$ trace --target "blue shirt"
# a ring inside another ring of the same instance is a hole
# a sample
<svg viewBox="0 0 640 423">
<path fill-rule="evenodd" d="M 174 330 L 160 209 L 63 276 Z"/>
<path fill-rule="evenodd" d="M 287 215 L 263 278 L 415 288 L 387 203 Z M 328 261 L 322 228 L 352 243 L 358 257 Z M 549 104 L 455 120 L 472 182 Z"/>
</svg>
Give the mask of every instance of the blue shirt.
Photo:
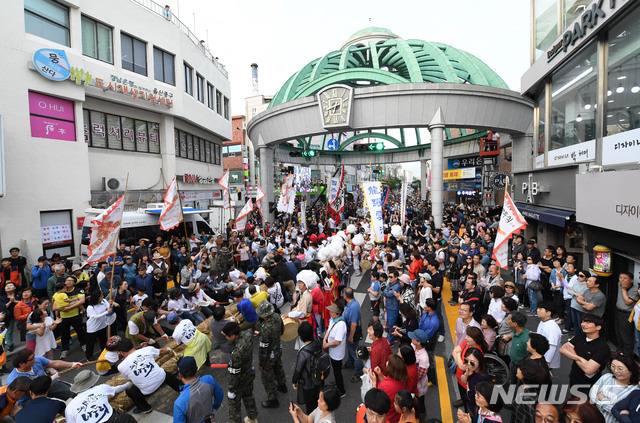
<svg viewBox="0 0 640 423">
<path fill-rule="evenodd" d="M 354 299 L 346 306 L 343 315 L 345 322 L 347 325 L 347 334 L 350 334 L 351 323 L 359 323 L 361 319 L 361 310 L 358 302 Z"/>
<path fill-rule="evenodd" d="M 47 288 L 47 281 L 51 275 L 51 269 L 49 265 L 45 264 L 41 269 L 38 265 L 32 267 L 32 288 L 41 290 Z"/>
<path fill-rule="evenodd" d="M 30 372 L 26 373 L 19 372 L 17 368 L 14 368 L 8 376 L 7 375 L 6 385 L 8 385 L 14 380 L 19 377 L 24 376 L 34 379 L 38 377 L 46 375 L 46 369 L 51 361 L 41 356 L 36 356 L 34 364 Z M 19 405 L 20 404 L 30 398 L 30 394 L 26 394 L 18 400 Z"/>
<path fill-rule="evenodd" d="M 131 287 L 137 290 L 137 288 L 141 286 L 145 286 L 146 287 L 146 291 L 145 293 L 150 297 L 152 296 L 153 292 L 152 288 L 153 278 L 151 274 L 145 274 L 144 277 L 140 277 L 140 275 L 136 275 L 134 282 Z"/>
<path fill-rule="evenodd" d="M 387 299 L 385 303 L 387 310 L 399 310 L 399 300 L 395 297 L 394 292 L 400 293 L 402 289 L 400 283 L 396 281 L 396 282 L 387 287 L 383 294 Z"/>
<path fill-rule="evenodd" d="M 192 382 L 181 387 L 182 392 L 174 404 L 173 421 L 175 423 L 188 423 L 187 414 L 190 409 L 196 414 L 201 411 L 204 404 L 199 404 L 204 398 L 208 398 L 208 393 L 203 391 L 193 392 L 193 400 L 190 405 L 190 399 L 192 395 L 191 389 L 193 382 Z M 224 396 L 224 392 L 211 375 L 206 375 L 199 378 L 198 379 L 201 383 L 209 385 L 213 388 L 214 400 L 213 404 L 211 406 L 211 412 L 220 408 Z"/>
<path fill-rule="evenodd" d="M 24 407 L 16 414 L 14 419 L 15 423 L 29 423 L 52 422 L 57 414 L 64 415 L 66 406 L 65 402 L 59 399 L 44 397 L 38 397 L 26 403 Z"/>
<path fill-rule="evenodd" d="M 431 314 L 425 312 L 421 318 L 419 324 L 419 328 L 424 331 L 427 335 L 427 339 L 431 339 L 436 333 L 438 329 L 439 325 L 439 320 L 436 312 Z"/>
<path fill-rule="evenodd" d="M 244 319 L 250 324 L 252 324 L 258 320 L 258 316 L 254 307 L 250 300 L 245 298 L 237 304 L 237 308 L 241 313 Z"/>
</svg>

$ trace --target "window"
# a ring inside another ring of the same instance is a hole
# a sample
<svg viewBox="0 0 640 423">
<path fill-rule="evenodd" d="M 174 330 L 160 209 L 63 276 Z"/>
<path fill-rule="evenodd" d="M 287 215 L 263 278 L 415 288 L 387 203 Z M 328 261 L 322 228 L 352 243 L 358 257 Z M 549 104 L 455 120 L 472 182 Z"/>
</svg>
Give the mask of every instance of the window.
<svg viewBox="0 0 640 423">
<path fill-rule="evenodd" d="M 147 76 L 146 43 L 138 39 L 123 33 L 121 33 L 122 68 L 128 70 Z"/>
<path fill-rule="evenodd" d="M 242 146 L 239 144 L 235 145 L 226 146 L 222 147 L 222 152 L 224 157 L 230 157 L 241 156 L 242 154 Z"/>
<path fill-rule="evenodd" d="M 113 59 L 112 54 L 113 50 L 112 41 L 112 29 L 109 27 L 86 16 L 82 16 L 82 47 L 84 55 L 109 63 L 113 63 Z"/>
<path fill-rule="evenodd" d="M 224 115 L 225 119 L 229 120 L 229 113 L 230 115 L 229 106 L 229 99 L 225 97 L 224 98 Z"/>
<path fill-rule="evenodd" d="M 535 16 L 535 29 L 534 38 L 535 58 L 536 60 L 549 48 L 558 36 L 558 0 L 534 0 Z"/>
<path fill-rule="evenodd" d="M 46 211 L 40 212 L 41 237 L 42 245 L 42 250 L 45 255 L 49 257 L 55 253 L 59 253 L 63 257 L 69 257 L 74 255 L 73 227 L 72 224 L 72 210 L 56 210 L 54 211 Z"/>
<path fill-rule="evenodd" d="M 176 156 L 182 158 L 202 162 L 220 165 L 219 150 L 220 146 L 212 142 L 185 132 L 175 128 L 174 135 Z M 218 153 L 216 156 L 216 150 Z"/>
<path fill-rule="evenodd" d="M 197 100 L 203 103 L 204 103 L 204 78 L 200 75 L 196 73 L 196 88 Z"/>
<path fill-rule="evenodd" d="M 185 88 L 185 92 L 190 95 L 193 95 L 192 76 L 192 72 L 193 70 L 188 64 L 184 63 L 184 76 Z"/>
<path fill-rule="evenodd" d="M 593 43 L 564 65 L 552 78 L 552 89 L 551 130 L 549 144 L 549 151 L 584 142 L 594 140 L 596 136 L 596 110 L 595 106 L 597 97 L 597 62 L 596 45 Z"/>
<path fill-rule="evenodd" d="M 637 9 L 609 31 L 608 40 L 609 45 L 608 52 L 608 85 L 606 109 L 606 130 L 605 135 L 610 135 L 634 129 L 640 128 L 640 53 L 637 47 L 640 42 L 640 36 L 637 32 L 640 28 L 639 13 Z"/>
<path fill-rule="evenodd" d="M 213 110 L 214 108 L 214 104 L 215 100 L 214 95 L 214 88 L 211 84 L 207 83 L 207 104 L 209 108 Z"/>
<path fill-rule="evenodd" d="M 223 112 L 223 104 L 222 99 L 223 97 L 220 91 L 216 90 L 216 110 L 218 114 L 222 116 Z"/>
<path fill-rule="evenodd" d="M 154 72 L 156 80 L 164 82 L 168 84 L 175 85 L 174 56 L 171 54 L 156 47 L 154 47 Z"/>
<path fill-rule="evenodd" d="M 545 133 L 546 111 L 546 93 L 544 88 L 535 101 L 538 109 L 537 136 L 538 137 L 537 144 L 537 151 L 534 155 L 534 159 L 544 155 L 545 149 Z"/>
<path fill-rule="evenodd" d="M 85 140 L 90 147 L 137 152 L 141 152 L 160 153 L 159 138 L 159 124 L 117 115 L 107 114 L 102 112 L 84 109 L 83 111 Z"/>
<path fill-rule="evenodd" d="M 25 0 L 24 5 L 25 27 L 26 32 L 66 46 L 70 46 L 69 23 L 69 12 L 68 8 L 52 0 Z"/>
</svg>

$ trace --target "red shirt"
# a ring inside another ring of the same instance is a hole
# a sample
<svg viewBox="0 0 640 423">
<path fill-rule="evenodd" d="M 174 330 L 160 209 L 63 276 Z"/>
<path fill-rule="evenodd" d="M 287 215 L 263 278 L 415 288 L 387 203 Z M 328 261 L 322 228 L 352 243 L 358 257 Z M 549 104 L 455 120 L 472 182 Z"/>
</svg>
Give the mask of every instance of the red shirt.
<svg viewBox="0 0 640 423">
<path fill-rule="evenodd" d="M 414 393 L 417 398 L 418 396 L 417 384 L 418 380 L 418 370 L 416 365 L 414 362 L 414 364 L 406 366 L 409 376 L 408 386 L 408 390 L 412 393 Z"/>
<path fill-rule="evenodd" d="M 385 392 L 391 401 L 390 409 L 387 415 L 387 418 L 390 423 L 398 423 L 401 416 L 396 412 L 394 404 L 395 400 L 395 396 L 398 391 L 408 389 L 406 382 L 401 382 L 396 380 L 389 377 L 386 377 L 382 382 L 378 383 L 378 388 Z"/>
<path fill-rule="evenodd" d="M 372 343 L 371 348 L 370 355 L 371 369 L 375 369 L 376 367 L 380 367 L 382 374 L 386 375 L 386 365 L 388 358 L 392 353 L 392 351 L 387 338 L 379 338 Z"/>
<path fill-rule="evenodd" d="M 323 307 L 324 300 L 323 293 L 319 286 L 317 286 L 311 290 L 311 294 L 313 299 L 312 308 L 313 315 L 314 314 L 322 314 L 322 310 L 324 310 L 324 305 Z"/>
<path fill-rule="evenodd" d="M 458 383 L 466 389 L 467 385 L 463 384 L 461 381 L 461 377 L 463 373 L 464 372 L 458 366 L 456 370 L 456 375 Z M 461 356 L 464 361 L 464 357 L 467 350 L 470 346 L 467 343 L 467 339 L 460 344 L 461 349 L 462 347 Z M 482 348 L 479 346 L 475 348 L 478 348 L 482 353 Z"/>
</svg>

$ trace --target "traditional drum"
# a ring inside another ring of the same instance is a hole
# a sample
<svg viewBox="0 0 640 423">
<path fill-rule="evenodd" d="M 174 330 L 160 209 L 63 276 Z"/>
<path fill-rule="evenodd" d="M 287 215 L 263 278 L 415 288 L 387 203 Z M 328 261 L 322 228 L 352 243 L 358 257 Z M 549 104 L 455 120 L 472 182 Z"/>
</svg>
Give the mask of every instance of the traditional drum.
<svg viewBox="0 0 640 423">
<path fill-rule="evenodd" d="M 299 320 L 295 318 L 291 318 L 287 317 L 288 318 L 283 318 L 284 331 L 281 337 L 281 341 L 290 341 L 295 339 L 298 335 Z"/>
<path fill-rule="evenodd" d="M 372 263 L 368 260 L 362 260 L 360 263 L 360 267 L 363 271 L 371 269 L 372 265 Z"/>
</svg>

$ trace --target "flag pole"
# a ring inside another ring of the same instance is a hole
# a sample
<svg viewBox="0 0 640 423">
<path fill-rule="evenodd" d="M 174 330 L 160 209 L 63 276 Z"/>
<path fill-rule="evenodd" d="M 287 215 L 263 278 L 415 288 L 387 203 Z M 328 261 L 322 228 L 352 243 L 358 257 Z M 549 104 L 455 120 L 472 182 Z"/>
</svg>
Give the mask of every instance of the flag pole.
<svg viewBox="0 0 640 423">
<path fill-rule="evenodd" d="M 190 247 L 189 236 L 187 232 L 187 228 L 185 219 L 184 218 L 184 212 L 182 204 L 177 175 L 174 175 L 176 183 L 176 189 L 178 196 L 181 213 L 182 217 L 183 225 L 185 233 L 185 236 L 187 239 L 186 247 L 187 249 L 189 259 L 191 262 L 191 251 Z"/>
<path fill-rule="evenodd" d="M 111 274 L 110 280 L 109 299 L 111 299 L 113 287 L 115 261 L 118 250 L 117 247 L 112 257 Z M 123 196 L 123 200 L 126 204 L 126 196 L 128 184 L 129 173 L 127 173 L 126 181 L 125 184 L 125 188 Z M 110 333 L 111 325 L 107 325 L 107 338 L 111 337 L 110 336 Z M 118 234 L 118 242 L 119 240 L 119 232 Z"/>
</svg>

